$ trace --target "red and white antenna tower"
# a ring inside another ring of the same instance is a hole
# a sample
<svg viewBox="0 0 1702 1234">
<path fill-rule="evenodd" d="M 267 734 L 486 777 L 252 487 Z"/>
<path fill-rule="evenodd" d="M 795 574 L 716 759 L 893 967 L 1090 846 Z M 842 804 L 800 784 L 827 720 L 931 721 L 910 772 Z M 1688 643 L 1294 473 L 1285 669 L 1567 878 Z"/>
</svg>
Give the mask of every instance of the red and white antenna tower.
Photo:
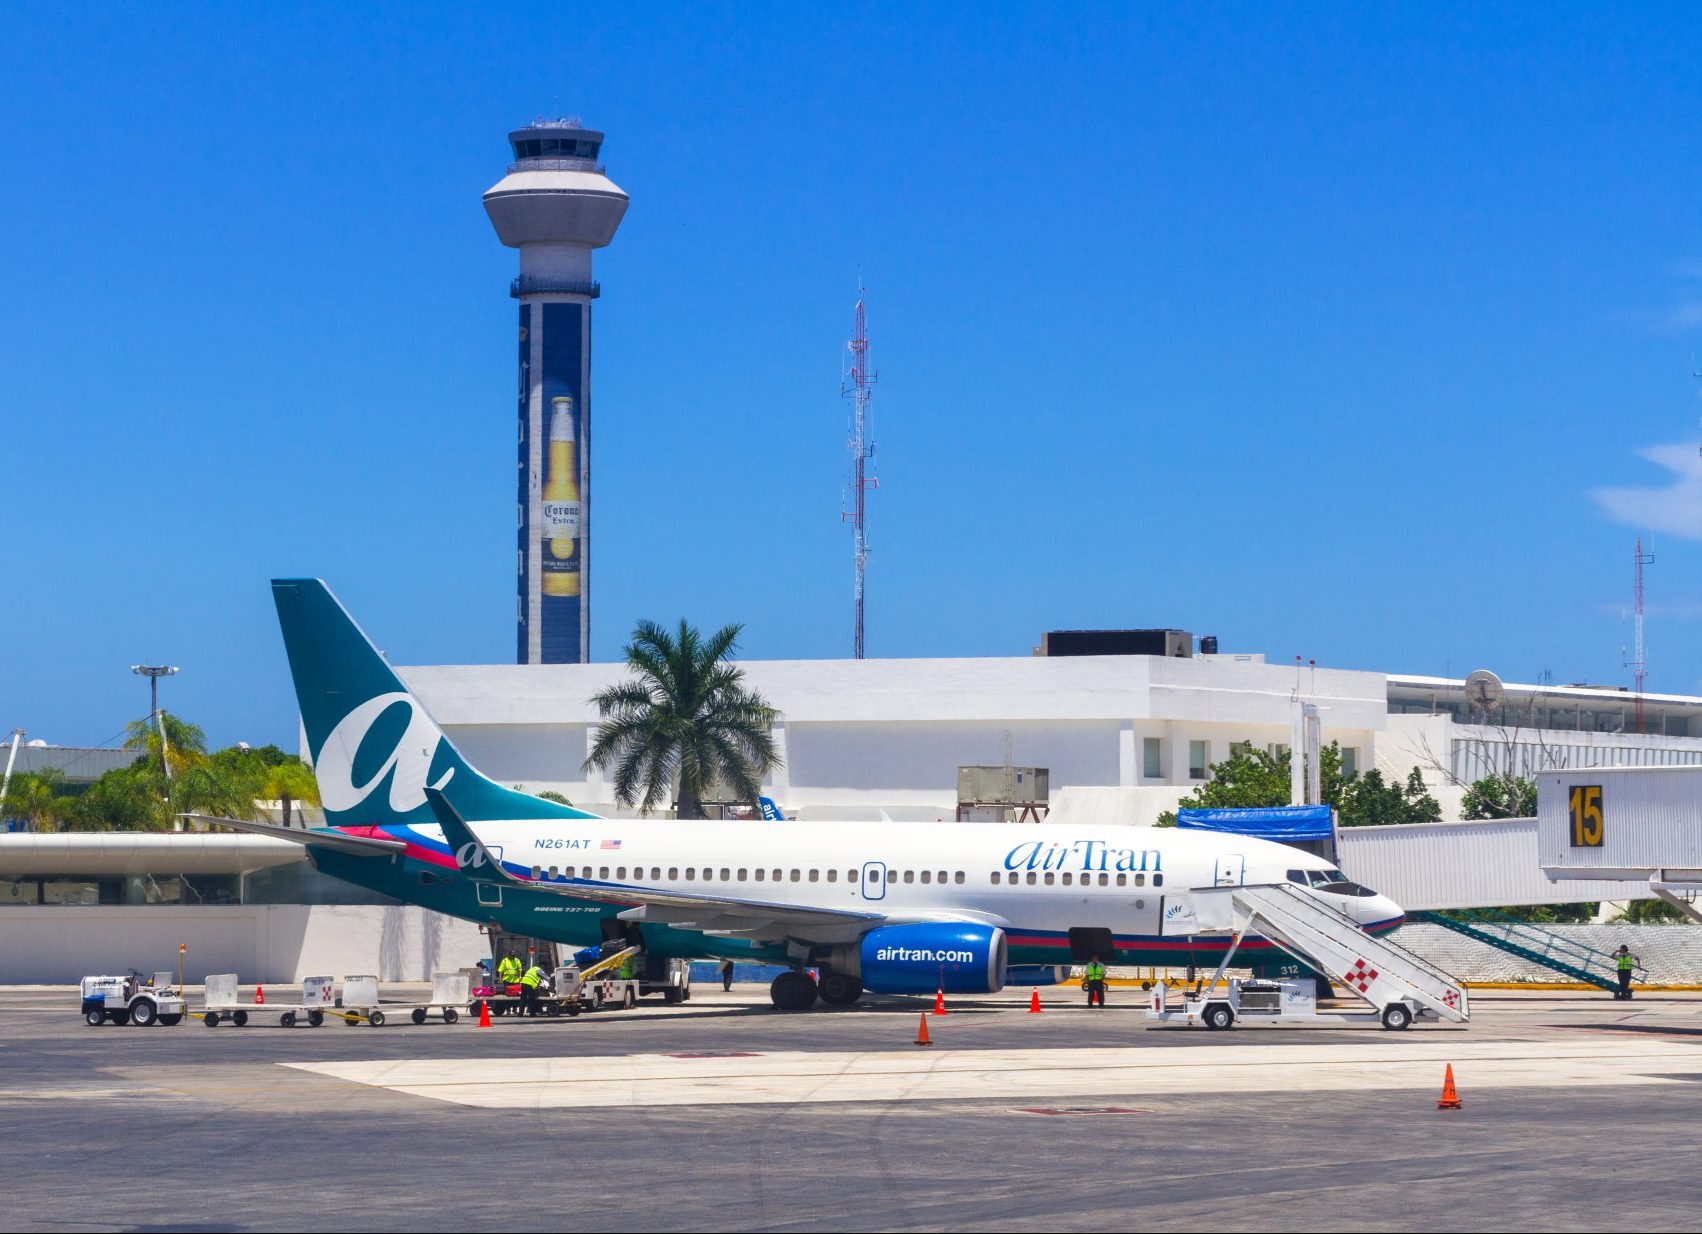
<svg viewBox="0 0 1702 1234">
<path fill-rule="evenodd" d="M 1634 561 L 1634 642 L 1632 658 L 1628 665 L 1633 671 L 1635 694 L 1635 710 L 1636 732 L 1641 735 L 1644 731 L 1644 691 L 1647 672 L 1644 637 L 1644 566 L 1655 561 L 1653 552 L 1644 553 L 1640 535 L 1636 542 Z"/>
<path fill-rule="evenodd" d="M 852 413 L 848 442 L 851 459 L 851 473 L 848 486 L 851 510 L 842 510 L 842 521 L 849 520 L 853 524 L 855 577 L 854 588 L 854 659 L 865 658 L 865 576 L 869 550 L 866 528 L 866 498 L 869 490 L 878 487 L 878 479 L 872 475 L 875 446 L 870 437 L 870 404 L 873 386 L 879 377 L 869 366 L 869 346 L 865 317 L 865 289 L 859 280 L 852 338 L 847 343 L 848 367 L 842 374 L 842 396 L 851 399 Z"/>
</svg>

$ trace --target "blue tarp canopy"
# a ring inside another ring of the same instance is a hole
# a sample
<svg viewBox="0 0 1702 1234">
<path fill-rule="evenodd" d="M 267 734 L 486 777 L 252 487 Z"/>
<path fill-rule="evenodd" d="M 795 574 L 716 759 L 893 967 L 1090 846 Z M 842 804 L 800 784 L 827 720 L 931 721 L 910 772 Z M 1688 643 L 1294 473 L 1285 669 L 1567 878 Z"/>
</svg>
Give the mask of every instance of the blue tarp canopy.
<svg viewBox="0 0 1702 1234">
<path fill-rule="evenodd" d="M 1332 809 L 1325 805 L 1250 808 L 1179 809 L 1177 827 L 1247 835 L 1278 842 L 1289 842 L 1328 839 L 1332 836 Z"/>
</svg>

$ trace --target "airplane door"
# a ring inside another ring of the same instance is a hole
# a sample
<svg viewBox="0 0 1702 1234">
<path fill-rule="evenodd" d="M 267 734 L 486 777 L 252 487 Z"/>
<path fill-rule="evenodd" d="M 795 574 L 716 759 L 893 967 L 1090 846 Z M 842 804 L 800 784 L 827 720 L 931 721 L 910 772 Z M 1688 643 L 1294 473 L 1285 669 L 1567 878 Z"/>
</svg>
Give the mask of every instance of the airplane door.
<svg viewBox="0 0 1702 1234">
<path fill-rule="evenodd" d="M 866 862 L 862 868 L 861 886 L 863 898 L 870 900 L 880 900 L 884 898 L 887 880 L 885 864 L 878 862 Z"/>
<path fill-rule="evenodd" d="M 1217 859 L 1213 885 L 1222 886 L 1230 886 L 1244 884 L 1245 866 L 1244 856 L 1239 854 L 1224 854 Z"/>
</svg>

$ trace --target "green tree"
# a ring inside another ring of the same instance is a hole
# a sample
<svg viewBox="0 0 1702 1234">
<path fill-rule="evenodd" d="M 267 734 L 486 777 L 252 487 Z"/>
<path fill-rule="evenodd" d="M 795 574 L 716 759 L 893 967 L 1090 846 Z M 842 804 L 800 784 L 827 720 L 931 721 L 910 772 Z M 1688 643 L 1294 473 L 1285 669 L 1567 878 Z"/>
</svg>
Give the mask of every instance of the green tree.
<svg viewBox="0 0 1702 1234">
<path fill-rule="evenodd" d="M 166 762 L 173 776 L 186 768 L 198 757 L 205 758 L 207 751 L 204 731 L 197 726 L 161 708 L 158 724 L 153 717 L 133 721 L 127 726 L 123 748 L 143 751 L 145 759 L 152 762 L 156 768 L 161 765 L 160 730 L 163 725 L 167 749 Z"/>
<path fill-rule="evenodd" d="M 1258 808 L 1290 804 L 1290 756 L 1288 752 L 1274 753 L 1248 742 L 1235 744 L 1231 758 L 1209 767 L 1209 780 L 1180 801 L 1178 808 Z M 1339 743 L 1332 743 L 1320 752 L 1320 780 L 1322 795 L 1326 804 L 1336 804 L 1343 782 Z M 1165 811 L 1159 817 L 1156 826 L 1175 826 L 1176 811 Z"/>
<path fill-rule="evenodd" d="M 1376 768 L 1362 776 L 1342 773 L 1340 744 L 1333 742 L 1320 751 L 1320 786 L 1323 803 L 1335 807 L 1340 825 L 1347 826 L 1435 821 L 1440 818 L 1440 807 L 1427 790 L 1416 767 L 1403 784 L 1389 784 Z M 1290 753 L 1271 753 L 1250 743 L 1241 743 L 1229 760 L 1211 766 L 1209 780 L 1180 802 L 1178 808 L 1258 808 L 1290 804 Z M 1175 826 L 1176 811 L 1166 811 L 1159 816 L 1156 826 Z"/>
<path fill-rule="evenodd" d="M 1363 775 L 1350 778 L 1341 785 L 1335 804 L 1341 826 L 1391 825 L 1440 821 L 1440 806 L 1428 791 L 1416 766 L 1410 772 L 1404 784 L 1387 782 L 1379 769 L 1373 768 Z"/>
<path fill-rule="evenodd" d="M 552 790 L 542 790 L 535 794 L 538 798 L 555 802 L 563 805 L 572 806 L 571 800 L 559 792 Z"/>
<path fill-rule="evenodd" d="M 265 800 L 280 800 L 282 808 L 282 826 L 291 827 L 292 803 L 299 801 L 305 805 L 318 806 L 320 801 L 316 778 L 313 772 L 298 759 L 291 759 L 267 767 L 261 780 L 258 796 Z"/>
<path fill-rule="evenodd" d="M 1535 817 L 1537 810 L 1537 788 L 1535 782 L 1523 777 L 1508 775 L 1492 775 L 1475 781 L 1466 790 L 1462 800 L 1462 818 L 1470 820 Z"/>
<path fill-rule="evenodd" d="M 761 778 L 780 763 L 770 733 L 776 714 L 758 694 L 744 685 L 743 671 L 729 661 L 743 626 L 727 625 L 706 640 L 683 618 L 674 633 L 651 621 L 640 622 L 624 654 L 633 676 L 592 696 L 601 718 L 584 768 L 614 769 L 613 785 L 618 802 L 650 812 L 672 796 L 676 818 L 703 819 L 702 794 L 719 779 L 752 804 L 760 794 Z"/>
<path fill-rule="evenodd" d="M 1662 900 L 1631 900 L 1624 910 L 1610 919 L 1616 923 L 1643 924 L 1681 924 L 1689 921 L 1686 915 L 1674 906 Z"/>
<path fill-rule="evenodd" d="M 15 773 L 11 779 L 4 801 L 0 803 L 0 817 L 21 821 L 29 831 L 53 831 L 73 813 L 72 799 L 63 795 L 64 776 L 58 768 L 44 768 L 38 771 Z"/>
<path fill-rule="evenodd" d="M 143 765 L 116 769 L 103 774 L 75 800 L 74 825 L 81 830 L 170 830 L 173 824 L 163 781 L 156 766 L 152 768 Z"/>
</svg>

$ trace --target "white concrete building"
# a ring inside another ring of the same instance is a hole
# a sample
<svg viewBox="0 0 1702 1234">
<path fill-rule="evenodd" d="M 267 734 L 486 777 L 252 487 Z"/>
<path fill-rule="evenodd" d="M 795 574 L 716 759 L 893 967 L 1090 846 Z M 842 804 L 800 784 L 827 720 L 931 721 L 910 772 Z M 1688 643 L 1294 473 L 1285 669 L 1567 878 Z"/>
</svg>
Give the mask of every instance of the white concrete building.
<svg viewBox="0 0 1702 1234">
<path fill-rule="evenodd" d="M 1227 759 L 1238 742 L 1279 750 L 1289 746 L 1295 697 L 1320 708 L 1324 743 L 1339 742 L 1347 769 L 1402 778 L 1418 766 L 1449 817 L 1456 817 L 1464 785 L 1494 770 L 1629 764 L 1702 763 L 1702 697 L 1646 695 L 1644 736 L 1636 734 L 1634 698 L 1613 687 L 1508 685 L 1494 714 L 1472 708 L 1460 680 L 1266 664 L 1262 656 L 1221 654 L 744 662 L 748 680 L 781 714 L 774 735 L 785 764 L 768 781 L 769 794 L 789 813 L 807 819 L 868 818 L 883 810 L 900 821 L 954 817 L 959 766 L 1011 764 L 1049 768 L 1053 801 L 1068 789 L 1116 789 L 1117 810 L 1131 823 L 1146 823 L 1205 781 L 1209 765 Z M 538 665 L 422 666 L 398 670 L 472 762 L 505 783 L 561 792 L 586 809 L 619 813 L 602 774 L 581 770 L 597 715 L 589 697 L 627 674 L 624 665 Z"/>
</svg>

